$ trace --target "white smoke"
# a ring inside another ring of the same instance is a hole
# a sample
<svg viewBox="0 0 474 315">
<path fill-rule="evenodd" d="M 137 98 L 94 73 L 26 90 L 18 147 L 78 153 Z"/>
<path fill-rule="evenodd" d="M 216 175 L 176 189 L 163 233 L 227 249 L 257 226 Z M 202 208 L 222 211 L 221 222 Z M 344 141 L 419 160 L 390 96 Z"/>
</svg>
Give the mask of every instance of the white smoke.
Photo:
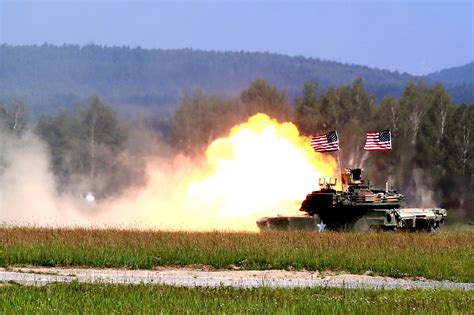
<svg viewBox="0 0 474 315">
<path fill-rule="evenodd" d="M 436 203 L 434 197 L 434 191 L 428 188 L 434 186 L 429 183 L 427 183 L 423 176 L 423 171 L 420 169 L 413 169 L 413 177 L 415 185 L 415 196 L 417 196 L 417 207 L 429 208 L 430 207 L 435 207 Z"/>
<path fill-rule="evenodd" d="M 192 158 L 170 154 L 167 149 L 153 138 L 146 140 L 142 137 L 132 143 L 141 143 L 141 148 L 146 147 L 144 152 L 135 154 L 139 150 L 114 156 L 107 155 L 106 163 L 114 163 L 118 160 L 130 162 L 130 167 L 138 166 L 145 180 L 130 187 L 119 195 L 104 200 L 99 196 L 97 202 L 88 202 L 80 194 L 68 195 L 58 193 L 54 175 L 51 169 L 48 147 L 35 135 L 27 132 L 20 136 L 2 132 L 0 164 L 0 222 L 7 225 L 24 225 L 70 227 L 137 228 L 176 230 L 236 230 L 257 231 L 256 220 L 262 217 L 279 214 L 296 214 L 301 200 L 315 185 L 314 178 L 327 177 L 335 173 L 336 163 L 332 157 L 325 157 L 314 152 L 306 139 L 300 137 L 296 128 L 290 124 L 279 124 L 263 114 L 258 114 L 235 130 L 237 134 L 227 138 L 218 139 L 204 157 Z M 120 164 L 114 171 L 111 178 L 103 180 L 99 177 L 72 178 L 74 187 L 88 187 L 87 181 L 103 181 L 96 186 L 102 187 L 112 179 L 119 181 L 128 176 L 127 167 Z M 263 123 L 272 126 L 256 136 L 252 132 L 260 129 Z M 280 168 L 279 175 L 288 180 L 276 181 L 275 171 Z M 139 155 L 145 163 L 132 163 Z M 61 188 L 62 192 L 71 190 Z M 252 141 L 247 141 L 250 134 Z M 294 166 L 289 168 L 284 163 Z M 125 179 L 123 183 L 131 183 Z"/>
<path fill-rule="evenodd" d="M 164 219 L 165 211 L 176 212 L 176 207 L 180 199 L 178 195 L 184 193 L 177 188 L 179 180 L 187 178 L 191 169 L 191 162 L 185 158 L 175 158 L 173 162 L 156 158 L 148 162 L 146 183 L 142 186 L 131 188 L 122 195 L 111 200 L 102 200 L 95 203 L 88 202 L 79 194 L 69 195 L 59 194 L 56 189 L 55 177 L 50 167 L 50 158 L 46 144 L 39 137 L 34 134 L 27 132 L 20 136 L 14 135 L 2 130 L 0 142 L 0 224 L 20 226 L 81 227 L 93 227 L 146 228 L 161 227 L 156 225 L 157 220 L 169 224 L 163 228 L 175 226 L 179 227 L 179 223 L 175 220 L 168 222 Z M 81 187 L 80 182 L 76 186 Z M 160 215 L 164 217 L 159 220 Z"/>
<path fill-rule="evenodd" d="M 54 178 L 49 169 L 49 158 L 46 147 L 37 136 L 27 132 L 21 136 L 10 136 L 6 131 L 2 130 L 0 153 L 0 222 L 11 224 L 21 223 L 35 225 L 49 225 L 53 222 L 60 222 L 69 215 L 73 208 L 66 200 L 60 200 L 56 195 Z"/>
</svg>

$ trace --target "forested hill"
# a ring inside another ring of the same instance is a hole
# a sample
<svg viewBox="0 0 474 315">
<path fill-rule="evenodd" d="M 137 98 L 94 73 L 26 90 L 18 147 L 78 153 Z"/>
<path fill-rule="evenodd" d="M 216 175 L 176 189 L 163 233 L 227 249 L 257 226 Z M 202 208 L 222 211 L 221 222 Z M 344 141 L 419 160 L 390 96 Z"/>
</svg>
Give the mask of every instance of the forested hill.
<svg viewBox="0 0 474 315">
<path fill-rule="evenodd" d="M 433 82 L 437 81 L 445 85 L 453 85 L 474 84 L 474 61 L 465 65 L 451 68 L 429 74 L 426 77 L 428 80 Z"/>
<path fill-rule="evenodd" d="M 202 51 L 189 49 L 169 50 L 149 50 L 138 48 L 67 45 L 59 46 L 48 45 L 14 46 L 3 44 L 0 48 L 0 101 L 18 97 L 26 97 L 29 105 L 38 108 L 75 102 L 94 94 L 116 104 L 167 105 L 175 105 L 182 92 L 198 89 L 211 93 L 218 93 L 228 96 L 237 95 L 256 78 L 264 78 L 279 88 L 287 91 L 290 98 L 300 95 L 305 81 L 312 80 L 318 83 L 320 90 L 349 83 L 359 76 L 364 79 L 366 89 L 380 100 L 386 95 L 399 96 L 407 81 L 427 79 L 404 74 L 355 65 L 302 57 L 295 57 L 266 53 L 227 52 Z M 457 101 L 474 102 L 472 78 L 470 82 L 458 77 L 456 73 L 472 70 L 472 63 L 466 71 L 462 67 L 453 72 L 445 71 L 429 76 L 429 82 L 449 80 L 448 93 L 455 91 L 451 96 Z"/>
<path fill-rule="evenodd" d="M 426 81 L 432 83 L 438 82 L 444 85 L 447 89 L 449 93 L 452 98 L 459 102 L 472 103 L 474 99 L 474 62 L 461 66 L 451 68 L 430 74 L 425 77 Z"/>
</svg>

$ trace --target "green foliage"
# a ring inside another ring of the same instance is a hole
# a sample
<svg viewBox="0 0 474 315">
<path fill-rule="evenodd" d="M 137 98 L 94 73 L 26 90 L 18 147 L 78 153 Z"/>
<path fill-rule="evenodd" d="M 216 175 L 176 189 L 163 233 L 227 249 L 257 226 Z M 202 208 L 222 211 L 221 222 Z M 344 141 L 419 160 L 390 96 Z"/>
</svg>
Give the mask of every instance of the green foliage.
<svg viewBox="0 0 474 315">
<path fill-rule="evenodd" d="M 390 152 L 371 152 L 363 165 L 374 184 L 383 185 L 386 180 L 389 180 L 392 186 L 396 188 L 400 188 L 399 182 L 399 178 L 395 176 L 399 169 L 402 151 L 403 137 L 400 136 L 403 117 L 401 115 L 399 103 L 397 100 L 392 97 L 385 97 L 375 112 L 373 119 L 368 125 L 372 125 L 371 130 L 366 131 L 373 131 L 391 129 L 393 147 Z"/>
<path fill-rule="evenodd" d="M 189 155 L 194 155 L 202 150 L 209 145 L 211 141 L 224 134 L 237 121 L 238 116 L 233 114 L 234 102 L 239 102 L 232 100 L 226 100 L 218 96 L 208 96 L 201 91 L 197 91 L 192 94 L 184 94 L 179 105 L 175 112 L 172 128 L 172 141 L 177 149 Z"/>
<path fill-rule="evenodd" d="M 215 139 L 228 133 L 231 127 L 258 112 L 263 112 L 281 121 L 294 121 L 303 135 L 317 135 L 333 130 L 338 130 L 341 149 L 340 154 L 343 167 L 363 167 L 374 185 L 382 187 L 388 178 L 392 187 L 404 190 L 411 206 L 443 206 L 452 209 L 463 208 L 469 216 L 474 216 L 473 135 L 473 104 L 455 105 L 445 87 L 438 85 L 431 86 L 418 82 L 405 83 L 411 78 L 401 75 L 397 78 L 401 95 L 398 100 L 386 89 L 379 107 L 374 100 L 382 95 L 371 95 L 375 84 L 383 84 L 387 72 L 374 72 L 358 67 L 351 74 L 362 72 L 361 77 L 345 76 L 328 84 L 327 79 L 315 75 L 330 68 L 338 69 L 327 73 L 341 74 L 348 66 L 309 59 L 278 56 L 269 54 L 209 53 L 190 50 L 166 51 L 149 51 L 140 49 L 66 46 L 62 47 L 42 46 L 13 47 L 1 45 L 0 57 L 6 57 L 4 67 L 13 65 L 20 70 L 5 84 L 0 70 L 0 83 L 7 88 L 3 91 L 18 91 L 14 87 L 28 81 L 30 75 L 14 57 L 17 52 L 24 57 L 37 53 L 44 58 L 37 61 L 47 84 L 61 78 L 67 86 L 63 92 L 69 95 L 69 88 L 78 88 L 77 94 L 87 93 L 97 84 L 104 87 L 101 91 L 115 91 L 111 98 L 123 101 L 130 89 L 154 103 L 155 97 L 149 95 L 146 89 L 152 89 L 155 96 L 168 89 L 178 95 L 183 88 L 204 88 L 192 93 L 185 93 L 180 100 L 171 123 L 167 122 L 163 129 L 171 128 L 171 145 L 179 151 L 192 156 L 200 153 Z M 49 144 L 53 169 L 63 189 L 86 179 L 87 189 L 103 191 L 108 194 L 118 192 L 125 184 L 128 174 L 122 166 L 128 132 L 112 108 L 97 97 L 91 97 L 87 108 L 76 107 L 43 114 L 37 123 L 37 133 Z M 28 107 L 22 98 L 0 104 L 0 124 L 5 132 L 21 135 L 28 127 Z M 391 152 L 363 152 L 366 131 L 385 129 L 392 130 L 393 148 Z M 68 68 L 79 62 L 85 63 L 77 77 L 64 78 L 59 57 L 69 60 Z M 161 77 L 167 68 L 186 69 L 186 77 L 179 80 Z M 203 91 L 225 90 L 224 86 L 230 87 L 230 94 L 240 96 L 234 98 L 209 94 Z M 288 103 L 287 90 L 290 95 L 303 94 L 294 101 L 294 108 Z M 214 70 L 230 63 L 232 70 L 223 74 Z M 301 77 L 295 75 L 294 60 L 301 62 Z M 434 192 L 429 204 L 420 200 L 428 192 Z M 264 74 L 274 85 L 263 79 L 246 81 Z M 202 79 L 207 73 L 215 82 L 203 83 Z M 40 95 L 36 89 L 42 84 L 24 88 Z M 151 79 L 144 84 L 140 79 L 142 74 Z M 202 66 L 190 67 L 183 59 Z M 160 91 L 156 90 L 155 81 L 160 83 Z M 279 90 L 278 85 L 287 87 L 285 91 Z M 53 61 L 58 63 L 58 69 L 51 65 Z M 306 71 L 304 64 L 315 71 Z M 302 77 L 313 79 L 304 83 Z M 263 70 L 256 65 L 266 64 Z M 113 81 L 119 77 L 126 81 Z M 295 79 L 290 84 L 287 77 Z M 107 76 L 111 70 L 115 76 Z M 136 74 L 137 68 L 144 72 Z"/>
<path fill-rule="evenodd" d="M 19 135 L 23 133 L 26 129 L 29 121 L 29 109 L 24 99 L 16 99 L 6 104 L 0 104 L 0 130 L 3 129 L 14 134 Z"/>
<path fill-rule="evenodd" d="M 120 267 L 139 269 L 151 269 L 156 266 L 172 266 L 207 265 L 217 268 L 229 268 L 233 266 L 249 270 L 285 269 L 310 270 L 339 270 L 361 274 L 369 271 L 375 274 L 398 277 L 424 277 L 437 280 L 474 281 L 473 269 L 474 235 L 473 231 L 459 232 L 447 232 L 434 235 L 425 234 L 371 233 L 364 234 L 327 232 L 329 233 L 295 232 L 256 233 L 218 232 L 199 233 L 195 232 L 168 232 L 101 230 L 70 230 L 18 228 L 14 229 L 2 228 L 0 232 L 0 262 L 0 266 L 25 265 L 48 266 Z"/>
<path fill-rule="evenodd" d="M 362 162 L 363 157 L 360 150 L 355 149 L 362 147 L 367 126 L 371 126 L 371 122 L 376 110 L 374 97 L 367 93 L 364 88 L 364 83 L 361 78 L 357 78 L 352 84 L 336 88 L 331 88 L 317 96 L 317 85 L 309 81 L 305 84 L 302 98 L 296 99 L 296 121 L 299 129 L 303 134 L 310 135 L 322 134 L 332 130 L 338 131 L 341 148 L 341 157 L 343 165 L 359 166 Z"/>
<path fill-rule="evenodd" d="M 126 136 L 124 128 L 117 119 L 117 116 L 110 106 L 104 103 L 97 97 L 93 96 L 88 107 L 82 112 L 81 123 L 83 135 L 84 138 L 93 140 L 96 144 L 102 144 L 110 147 L 116 150 L 120 149 L 123 143 L 126 139 Z"/>
<path fill-rule="evenodd" d="M 469 204 L 474 198 L 472 190 L 473 180 L 469 173 L 464 174 L 458 171 L 474 161 L 472 154 L 466 153 L 472 150 L 472 140 L 467 140 L 472 137 L 474 126 L 472 119 L 467 115 L 461 114 L 467 106 L 454 106 L 446 91 L 441 85 L 437 85 L 432 88 L 422 85 L 408 84 L 398 103 L 398 110 L 397 114 L 398 126 L 394 133 L 394 153 L 399 163 L 394 168 L 396 180 L 399 187 L 404 187 L 409 196 L 418 206 L 422 203 L 421 198 L 426 190 L 434 191 L 433 201 L 451 207 L 463 207 L 469 210 Z M 458 201 L 468 199 L 468 204 L 462 206 Z M 467 139 L 465 143 L 462 139 Z"/>
<path fill-rule="evenodd" d="M 431 103 L 428 103 L 428 108 L 426 112 L 426 117 L 422 121 L 419 133 L 416 140 L 417 142 L 416 153 L 414 157 L 414 164 L 419 168 L 429 170 L 429 176 L 425 176 L 425 180 L 429 185 L 434 186 L 447 175 L 444 160 L 447 156 L 451 154 L 447 149 L 447 129 L 449 122 L 449 118 L 452 114 L 455 108 L 446 92 L 442 86 L 437 85 L 430 91 L 431 95 Z"/>
<path fill-rule="evenodd" d="M 50 45 L 10 46 L 5 44 L 0 46 L 0 99 L 27 96 L 35 113 L 45 109 L 50 105 L 77 103 L 96 93 L 106 101 L 119 104 L 155 106 L 172 105 L 178 103 L 183 90 L 192 91 L 198 89 L 213 94 L 237 95 L 258 77 L 267 79 L 280 89 L 284 88 L 291 99 L 300 96 L 301 86 L 307 81 L 311 80 L 319 83 L 321 91 L 336 86 L 347 85 L 358 77 L 363 77 L 367 90 L 379 100 L 386 96 L 399 96 L 403 90 L 404 85 L 411 80 L 420 79 L 408 74 L 310 58 L 296 57 L 265 53 L 199 51 L 190 49 L 168 50 L 153 50 L 125 47 L 107 47 L 95 45 L 70 45 L 56 46 Z M 473 102 L 472 85 L 467 85 L 467 79 L 464 75 L 461 80 L 448 88 L 455 90 L 458 102 Z M 472 71 L 464 71 L 464 72 L 472 77 Z"/>
<path fill-rule="evenodd" d="M 211 95 L 207 95 L 201 91 L 197 91 L 192 94 L 185 93 L 175 112 L 174 119 L 172 125 L 172 142 L 177 149 L 189 155 L 194 155 L 203 151 L 211 142 L 217 138 L 226 135 L 232 127 L 237 124 L 245 121 L 251 116 L 260 112 L 267 114 L 282 121 L 288 121 L 291 117 L 292 111 L 290 107 L 285 93 L 280 91 L 263 79 L 258 79 L 252 83 L 247 89 L 243 91 L 239 99 L 225 99 L 219 96 Z"/>
<path fill-rule="evenodd" d="M 404 314 L 415 313 L 438 314 L 460 313 L 471 314 L 474 310 L 474 296 L 472 291 L 419 289 L 415 290 L 385 290 L 320 288 L 286 289 L 259 288 L 255 289 L 238 289 L 222 287 L 216 288 L 191 288 L 151 285 L 115 285 L 70 283 L 72 284 L 56 284 L 38 287 L 11 285 L 0 286 L 0 312 L 8 314 L 15 313 L 96 314 L 112 313 L 131 314 L 153 313 L 168 314 L 309 314 L 317 313 L 332 314 Z"/>
<path fill-rule="evenodd" d="M 447 123 L 446 130 L 446 135 L 442 141 L 442 145 L 445 147 L 443 159 L 440 163 L 444 172 L 445 176 L 440 179 L 440 184 L 445 196 L 445 201 L 452 206 L 458 206 L 467 210 L 468 214 L 472 215 L 474 202 L 473 193 L 474 195 L 474 158 L 473 154 L 474 150 L 474 104 L 468 105 L 463 104 L 451 110 Z"/>
<path fill-rule="evenodd" d="M 118 187 L 108 180 L 104 181 L 101 177 L 113 174 L 120 166 L 116 157 L 122 150 L 127 137 L 126 129 L 112 109 L 97 97 L 91 97 L 89 105 L 85 108 L 80 107 L 69 111 L 61 110 L 51 114 L 43 114 L 39 120 L 35 131 L 47 142 L 51 151 L 53 172 L 58 176 L 60 186 L 64 189 L 78 182 L 86 182 L 84 189 L 105 193 L 104 188 L 111 190 Z"/>
<path fill-rule="evenodd" d="M 418 83 L 411 82 L 407 84 L 399 100 L 388 96 L 383 99 L 379 107 L 374 106 L 374 98 L 364 90 L 363 81 L 359 78 L 350 85 L 330 89 L 317 95 L 317 85 L 311 82 L 305 84 L 302 98 L 296 99 L 295 119 L 301 133 L 314 135 L 324 133 L 330 130 L 337 130 L 339 134 L 341 159 L 343 167 L 364 167 L 373 184 L 380 186 L 388 179 L 393 187 L 403 189 L 411 206 L 432 206 L 436 204 L 450 208 L 463 208 L 469 216 L 474 215 L 472 204 L 474 204 L 472 167 L 474 160 L 472 153 L 474 126 L 472 115 L 474 105 L 455 106 L 443 86 L 438 84 L 433 87 Z M 393 147 L 392 151 L 363 153 L 363 147 L 367 131 L 391 129 Z"/>
<path fill-rule="evenodd" d="M 241 94 L 240 98 L 243 106 L 244 117 L 249 117 L 258 113 L 264 113 L 282 122 L 285 121 L 291 121 L 292 111 L 288 103 L 288 99 L 286 93 L 278 90 L 276 87 L 272 86 L 266 81 L 263 79 L 257 79 L 245 90 Z"/>
<path fill-rule="evenodd" d="M 312 81 L 309 81 L 304 84 L 303 91 L 303 97 L 295 99 L 295 115 L 296 123 L 299 127 L 300 133 L 308 135 L 315 134 L 319 131 L 320 121 L 322 118 L 320 115 L 320 104 L 318 98 L 318 84 Z"/>
<path fill-rule="evenodd" d="M 430 82 L 443 84 L 445 86 L 469 85 L 472 90 L 474 83 L 474 75 L 473 77 L 474 69 L 474 62 L 467 63 L 469 64 L 446 69 L 426 75 L 426 79 L 430 81 Z"/>
<path fill-rule="evenodd" d="M 323 92 L 318 92 L 318 84 L 310 81 L 303 86 L 303 96 L 295 100 L 294 110 L 289 106 L 286 94 L 262 79 L 255 80 L 241 94 L 239 98 L 227 98 L 198 91 L 184 94 L 176 110 L 171 125 L 171 144 L 177 150 L 191 156 L 201 154 L 213 140 L 227 134 L 232 126 L 245 121 L 250 116 L 258 112 L 263 112 L 282 121 L 294 120 L 303 135 L 317 135 L 333 130 L 338 130 L 341 149 L 340 154 L 343 167 L 363 167 L 375 186 L 383 186 L 388 178 L 392 187 L 402 189 L 406 194 L 409 206 L 444 206 L 452 209 L 463 208 L 469 216 L 473 215 L 473 147 L 472 135 L 473 131 L 472 105 L 455 106 L 441 84 L 431 87 L 417 83 L 408 83 L 399 100 L 387 95 L 376 108 L 374 97 L 366 91 L 362 79 L 358 78 L 349 85 L 331 88 Z M 39 121 L 37 130 L 50 146 L 54 170 L 60 179 L 61 186 L 66 187 L 80 178 L 89 180 L 89 189 L 102 190 L 102 187 L 94 187 L 94 183 L 103 183 L 110 194 L 119 188 L 109 182 L 121 183 L 127 180 L 117 180 L 117 176 L 128 177 L 120 159 L 127 133 L 115 113 L 97 97 L 92 97 L 88 109 L 76 108 L 71 111 L 58 111 L 53 114 L 44 114 Z M 366 131 L 392 130 L 393 151 L 388 152 L 363 152 Z M 105 181 L 95 179 L 102 176 L 108 177 Z M 434 196 L 426 195 L 431 190 Z"/>
</svg>

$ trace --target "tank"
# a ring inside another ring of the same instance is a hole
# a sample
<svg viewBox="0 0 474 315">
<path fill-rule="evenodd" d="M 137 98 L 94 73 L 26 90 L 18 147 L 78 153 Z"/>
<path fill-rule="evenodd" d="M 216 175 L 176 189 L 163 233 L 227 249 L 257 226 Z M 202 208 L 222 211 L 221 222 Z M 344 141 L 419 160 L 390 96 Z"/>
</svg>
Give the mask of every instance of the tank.
<svg viewBox="0 0 474 315">
<path fill-rule="evenodd" d="M 302 203 L 300 210 L 305 213 L 300 216 L 287 216 L 265 217 L 258 220 L 257 224 L 261 231 L 276 230 L 303 230 L 322 231 L 323 229 L 336 230 L 366 231 L 375 230 L 432 231 L 439 228 L 444 222 L 448 212 L 441 208 L 405 208 L 405 196 L 400 192 L 388 189 L 387 184 L 385 189 L 373 189 L 369 182 L 364 180 L 362 176 L 364 170 L 358 169 L 347 169 L 341 174 L 342 184 L 342 190 L 336 190 L 337 178 L 332 178 L 327 181 L 324 177 L 319 180 L 320 190 L 309 193 Z"/>
</svg>

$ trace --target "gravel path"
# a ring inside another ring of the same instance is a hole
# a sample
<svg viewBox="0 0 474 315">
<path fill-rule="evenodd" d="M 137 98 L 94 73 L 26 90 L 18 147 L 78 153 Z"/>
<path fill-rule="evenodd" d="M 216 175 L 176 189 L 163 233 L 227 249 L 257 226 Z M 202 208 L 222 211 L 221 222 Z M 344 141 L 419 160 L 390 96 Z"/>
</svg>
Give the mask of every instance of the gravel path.
<svg viewBox="0 0 474 315">
<path fill-rule="evenodd" d="M 97 269 L 55 268 L 38 268 L 0 268 L 0 282 L 13 281 L 17 283 L 29 285 L 43 285 L 55 282 L 68 282 L 75 281 L 87 283 L 132 284 L 157 284 L 190 287 L 210 287 L 229 286 L 241 288 L 268 287 L 282 288 L 317 287 L 360 288 L 393 289 L 436 288 L 470 290 L 474 290 L 474 283 L 462 283 L 446 281 L 412 280 L 373 276 L 344 274 L 322 274 L 318 272 L 273 270 L 263 271 L 210 271 L 198 269 L 182 268 L 163 268 L 156 270 Z"/>
</svg>

